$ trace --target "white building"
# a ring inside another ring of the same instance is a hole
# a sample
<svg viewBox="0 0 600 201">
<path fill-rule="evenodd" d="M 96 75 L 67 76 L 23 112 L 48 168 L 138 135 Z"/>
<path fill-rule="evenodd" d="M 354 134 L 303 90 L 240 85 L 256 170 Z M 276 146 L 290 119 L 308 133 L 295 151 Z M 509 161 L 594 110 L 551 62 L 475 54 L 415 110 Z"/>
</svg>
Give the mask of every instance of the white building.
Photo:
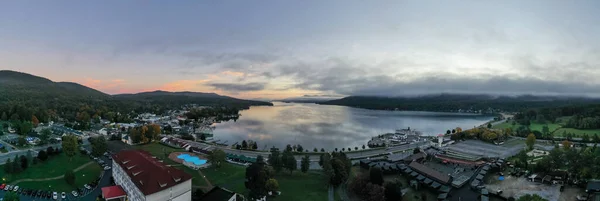
<svg viewBox="0 0 600 201">
<path fill-rule="evenodd" d="M 120 185 L 125 192 L 129 201 L 190 201 L 192 193 L 192 176 L 178 169 L 167 166 L 161 162 L 149 153 L 141 150 L 130 150 L 126 151 L 122 151 L 113 156 L 112 174 L 116 185 Z"/>
</svg>

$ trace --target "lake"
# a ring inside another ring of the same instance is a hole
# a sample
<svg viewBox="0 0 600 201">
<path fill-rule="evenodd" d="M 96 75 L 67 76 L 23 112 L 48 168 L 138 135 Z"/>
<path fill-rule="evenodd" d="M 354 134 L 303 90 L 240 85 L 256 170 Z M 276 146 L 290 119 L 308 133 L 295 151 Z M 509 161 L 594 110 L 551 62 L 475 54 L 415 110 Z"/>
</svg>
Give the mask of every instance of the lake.
<svg viewBox="0 0 600 201">
<path fill-rule="evenodd" d="M 416 129 L 426 135 L 436 135 L 458 127 L 465 129 L 480 125 L 494 118 L 493 117 L 473 114 L 406 111 L 386 111 L 370 110 L 340 106 L 323 105 L 304 103 L 289 103 L 275 102 L 273 106 L 254 106 L 249 109 L 240 112 L 241 116 L 237 121 L 230 121 L 215 124 L 214 139 L 231 144 L 245 140 L 252 140 L 257 142 L 259 149 L 269 148 L 273 146 L 281 148 L 288 144 L 299 144 L 311 151 L 315 148 L 329 150 L 353 147 L 361 147 L 366 144 L 371 137 L 381 134 L 393 132 L 397 129 L 406 128 Z"/>
</svg>

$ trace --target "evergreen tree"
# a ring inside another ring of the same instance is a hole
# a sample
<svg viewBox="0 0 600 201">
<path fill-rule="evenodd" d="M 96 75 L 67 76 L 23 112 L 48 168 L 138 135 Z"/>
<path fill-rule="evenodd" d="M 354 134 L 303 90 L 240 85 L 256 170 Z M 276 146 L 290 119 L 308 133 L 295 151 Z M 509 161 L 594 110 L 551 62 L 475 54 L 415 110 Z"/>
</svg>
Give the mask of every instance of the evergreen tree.
<svg viewBox="0 0 600 201">
<path fill-rule="evenodd" d="M 12 168 L 13 173 L 17 174 L 21 172 L 22 170 L 21 162 L 20 161 L 18 157 L 19 156 L 15 156 L 15 157 L 12 164 L 13 167 Z"/>
<path fill-rule="evenodd" d="M 309 155 L 305 155 L 302 159 L 301 164 L 301 170 L 304 174 L 305 173 L 309 170 L 310 164 L 310 160 Z"/>
<path fill-rule="evenodd" d="M 9 174 L 12 174 L 13 172 L 13 167 L 10 157 L 5 164 L 4 167 L 4 171 Z"/>
<path fill-rule="evenodd" d="M 248 149 L 248 145 L 246 141 L 244 140 L 243 139 L 242 143 L 241 147 L 242 145 L 242 149 Z"/>
<path fill-rule="evenodd" d="M 6 112 L 3 112 L 0 119 L 3 121 L 7 121 L 8 119 Z"/>
</svg>

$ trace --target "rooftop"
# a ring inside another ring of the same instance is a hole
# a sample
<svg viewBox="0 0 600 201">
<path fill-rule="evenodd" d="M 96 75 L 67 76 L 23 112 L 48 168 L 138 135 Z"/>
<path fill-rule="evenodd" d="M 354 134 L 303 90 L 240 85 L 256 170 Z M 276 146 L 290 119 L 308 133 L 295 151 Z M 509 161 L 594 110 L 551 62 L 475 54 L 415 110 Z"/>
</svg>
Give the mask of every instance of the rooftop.
<svg viewBox="0 0 600 201">
<path fill-rule="evenodd" d="M 104 187 L 101 189 L 103 198 L 104 198 L 107 200 L 119 198 L 126 196 L 126 194 L 122 188 L 123 187 L 116 185 L 118 186 L 114 186 Z"/>
<path fill-rule="evenodd" d="M 178 169 L 167 166 L 158 160 L 147 151 L 139 150 L 129 150 L 127 151 L 121 151 L 114 156 L 114 160 L 127 174 L 140 191 L 145 195 L 149 195 L 163 190 L 184 182 L 191 179 L 192 176 Z"/>
<path fill-rule="evenodd" d="M 215 187 L 205 194 L 200 198 L 200 201 L 227 201 L 232 197 L 236 195 L 235 193 L 226 189 L 216 186 Z"/>
<path fill-rule="evenodd" d="M 417 162 L 413 162 L 409 164 L 410 168 L 435 180 L 443 184 L 447 184 L 450 180 L 449 176 L 442 173 L 424 165 Z"/>
</svg>

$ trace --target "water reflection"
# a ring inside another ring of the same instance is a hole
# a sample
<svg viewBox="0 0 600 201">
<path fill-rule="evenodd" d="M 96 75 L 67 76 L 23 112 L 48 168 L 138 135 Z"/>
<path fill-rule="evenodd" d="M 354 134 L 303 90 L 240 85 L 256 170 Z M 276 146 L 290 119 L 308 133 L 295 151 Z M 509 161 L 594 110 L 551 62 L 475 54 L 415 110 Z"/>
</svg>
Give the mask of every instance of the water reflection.
<svg viewBox="0 0 600 201">
<path fill-rule="evenodd" d="M 264 149 L 271 146 L 282 147 L 288 144 L 299 144 L 310 151 L 314 148 L 330 150 L 335 149 L 361 147 L 373 136 L 392 131 L 396 129 L 410 127 L 421 131 L 427 135 L 435 135 L 456 127 L 470 128 L 488 121 L 493 117 L 486 116 L 445 113 L 420 112 L 378 111 L 353 108 L 341 106 L 334 106 L 311 104 L 287 103 L 274 103 L 274 106 L 264 106 L 252 107 L 241 112 L 241 116 L 236 122 L 230 121 L 217 124 L 214 133 L 215 139 L 226 141 L 230 144 L 244 140 L 258 141 L 259 149 Z"/>
</svg>

